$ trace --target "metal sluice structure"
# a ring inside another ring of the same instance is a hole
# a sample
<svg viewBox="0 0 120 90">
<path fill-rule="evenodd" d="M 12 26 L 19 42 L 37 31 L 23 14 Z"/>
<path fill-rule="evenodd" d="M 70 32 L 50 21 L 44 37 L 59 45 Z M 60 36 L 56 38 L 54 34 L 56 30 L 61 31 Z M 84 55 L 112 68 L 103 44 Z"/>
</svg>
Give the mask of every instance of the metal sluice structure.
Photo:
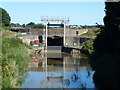
<svg viewBox="0 0 120 90">
<path fill-rule="evenodd" d="M 47 46 L 48 31 L 48 26 L 60 26 L 64 27 L 64 31 L 63 40 L 63 44 L 65 47 L 66 43 L 65 39 L 66 35 L 66 26 L 69 22 L 70 20 L 69 16 L 62 16 L 64 17 L 56 16 L 57 17 L 50 16 L 52 17 L 46 16 L 42 16 L 41 19 L 42 22 L 46 24 L 45 34 L 46 48 Z M 50 22 L 51 22 L 62 23 L 60 24 L 50 24 Z"/>
</svg>

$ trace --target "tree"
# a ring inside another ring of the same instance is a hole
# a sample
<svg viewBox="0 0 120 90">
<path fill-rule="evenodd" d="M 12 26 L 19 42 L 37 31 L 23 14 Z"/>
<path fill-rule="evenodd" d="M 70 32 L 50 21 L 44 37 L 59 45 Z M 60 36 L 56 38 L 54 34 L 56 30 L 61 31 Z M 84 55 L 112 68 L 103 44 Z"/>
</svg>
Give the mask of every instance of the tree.
<svg viewBox="0 0 120 90">
<path fill-rule="evenodd" d="M 10 23 L 10 26 L 13 27 L 20 27 L 22 26 L 18 23 Z"/>
<path fill-rule="evenodd" d="M 36 24 L 33 22 L 29 22 L 31 23 L 26 24 L 26 27 L 37 28 L 42 28 L 43 29 L 45 27 L 44 24 L 40 23 Z"/>
<path fill-rule="evenodd" d="M 27 25 L 23 24 L 22 27 L 25 27 Z"/>
<path fill-rule="evenodd" d="M 35 23 L 33 22 L 31 22 L 26 25 L 27 27 L 31 27 L 35 26 Z"/>
<path fill-rule="evenodd" d="M 32 27 L 34 28 L 42 28 L 43 29 L 45 27 L 44 24 L 40 24 L 42 23 L 38 24 L 36 24 L 36 25 Z"/>
<path fill-rule="evenodd" d="M 1 23 L 6 26 L 9 26 L 10 24 L 10 20 L 11 20 L 9 15 L 6 10 L 5 10 L 1 8 L 0 9 L 0 23 Z"/>
<path fill-rule="evenodd" d="M 81 48 L 84 50 L 86 50 L 90 55 L 93 51 L 93 46 L 94 40 L 89 40 L 85 42 L 83 47 Z"/>
<path fill-rule="evenodd" d="M 96 71 L 93 77 L 94 79 L 94 81 L 97 87 L 102 88 L 119 88 L 119 84 L 120 80 L 119 78 L 120 74 L 120 42 L 120 12 L 119 14 L 120 6 L 120 2 L 105 2 L 106 7 L 105 8 L 106 16 L 104 18 L 104 26 L 105 24 L 103 31 L 102 29 L 100 33 L 95 40 L 93 45 L 94 47 L 94 51 L 91 56 L 90 59 L 90 63 L 93 69 Z"/>
</svg>

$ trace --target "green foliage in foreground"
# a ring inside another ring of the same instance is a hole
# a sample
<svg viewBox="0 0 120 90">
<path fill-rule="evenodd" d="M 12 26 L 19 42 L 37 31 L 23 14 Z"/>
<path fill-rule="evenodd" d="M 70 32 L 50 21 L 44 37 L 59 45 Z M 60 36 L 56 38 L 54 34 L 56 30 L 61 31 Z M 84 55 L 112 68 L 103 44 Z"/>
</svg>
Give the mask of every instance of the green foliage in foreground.
<svg viewBox="0 0 120 90">
<path fill-rule="evenodd" d="M 96 38 L 94 42 L 94 51 L 91 56 L 90 59 L 90 63 L 93 69 L 96 71 L 93 78 L 94 78 L 94 81 L 98 89 L 102 90 L 104 87 L 104 90 L 110 88 L 110 89 L 112 88 L 113 90 L 117 88 L 119 89 L 120 87 L 120 13 L 118 13 L 120 10 L 120 2 L 112 3 L 114 2 L 106 2 L 105 5 L 106 5 L 105 9 L 106 13 L 106 16 L 104 18 L 104 22 L 105 26 L 104 28 Z"/>
<path fill-rule="evenodd" d="M 2 43 L 2 55 L 3 53 L 2 58 L 2 73 L 3 71 L 2 78 L 2 88 L 15 88 L 19 87 L 22 81 L 21 75 L 27 70 L 29 57 L 28 50 L 26 46 L 24 46 L 26 45 L 22 43 L 21 40 L 13 38 L 3 38 L 1 43 Z"/>
</svg>

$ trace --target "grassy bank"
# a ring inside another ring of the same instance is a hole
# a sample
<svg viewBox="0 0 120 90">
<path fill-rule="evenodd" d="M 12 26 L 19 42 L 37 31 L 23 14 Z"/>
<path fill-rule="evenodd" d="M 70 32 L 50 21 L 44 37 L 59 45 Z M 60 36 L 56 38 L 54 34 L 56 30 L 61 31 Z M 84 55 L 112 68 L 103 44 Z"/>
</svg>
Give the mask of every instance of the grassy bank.
<svg viewBox="0 0 120 90">
<path fill-rule="evenodd" d="M 25 44 L 23 44 L 21 40 L 14 38 L 2 38 L 1 40 L 3 41 L 1 42 L 0 43 L 2 43 L 2 88 L 16 88 L 20 86 L 22 82 L 22 80 L 21 75 L 27 70 L 29 57 L 28 50 L 28 49 Z"/>
<path fill-rule="evenodd" d="M 88 29 L 88 32 L 81 35 L 81 36 L 92 37 L 96 37 L 100 32 L 101 31 L 100 28 L 92 28 Z"/>
</svg>

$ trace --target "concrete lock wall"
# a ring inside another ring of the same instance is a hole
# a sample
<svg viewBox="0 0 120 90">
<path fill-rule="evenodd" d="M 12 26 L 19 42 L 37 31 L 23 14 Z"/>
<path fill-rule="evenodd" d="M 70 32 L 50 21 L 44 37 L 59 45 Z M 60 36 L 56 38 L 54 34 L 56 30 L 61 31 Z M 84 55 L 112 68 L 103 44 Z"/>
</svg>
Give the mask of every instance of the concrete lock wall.
<svg viewBox="0 0 120 90">
<path fill-rule="evenodd" d="M 65 31 L 67 36 L 73 36 L 80 35 L 87 32 L 89 30 L 85 29 L 69 29 L 67 27 Z M 51 29 L 48 28 L 48 35 L 63 35 L 64 33 L 64 29 L 63 28 Z M 29 32 L 31 35 L 45 35 L 45 30 L 43 29 L 30 29 Z"/>
<path fill-rule="evenodd" d="M 84 43 L 80 41 L 87 41 L 80 38 L 82 37 L 77 37 L 80 35 L 87 32 L 89 30 L 85 29 L 70 29 L 66 28 L 66 33 L 65 31 L 66 35 L 65 33 L 66 38 L 65 39 L 66 45 L 70 46 L 77 45 L 83 45 L 80 43 Z M 37 37 L 41 35 L 43 38 L 42 38 L 45 43 L 45 39 L 44 41 L 45 37 L 44 38 L 45 34 L 45 30 L 43 29 L 30 29 L 29 32 L 30 32 L 30 36 L 22 36 L 18 38 L 22 39 L 23 42 L 27 44 L 30 44 L 30 41 L 38 40 L 39 38 Z M 64 33 L 64 29 L 63 28 L 59 29 L 61 28 L 55 29 L 49 29 L 48 27 L 48 38 L 51 37 L 57 36 L 58 34 L 58 38 L 60 34 L 60 37 L 64 38 L 63 37 Z M 60 41 L 63 42 L 63 41 L 64 40 Z M 50 35 L 52 36 L 49 36 Z"/>
<path fill-rule="evenodd" d="M 73 46 L 74 37 L 68 37 L 64 38 L 66 39 L 66 45 L 71 46 Z"/>
</svg>

